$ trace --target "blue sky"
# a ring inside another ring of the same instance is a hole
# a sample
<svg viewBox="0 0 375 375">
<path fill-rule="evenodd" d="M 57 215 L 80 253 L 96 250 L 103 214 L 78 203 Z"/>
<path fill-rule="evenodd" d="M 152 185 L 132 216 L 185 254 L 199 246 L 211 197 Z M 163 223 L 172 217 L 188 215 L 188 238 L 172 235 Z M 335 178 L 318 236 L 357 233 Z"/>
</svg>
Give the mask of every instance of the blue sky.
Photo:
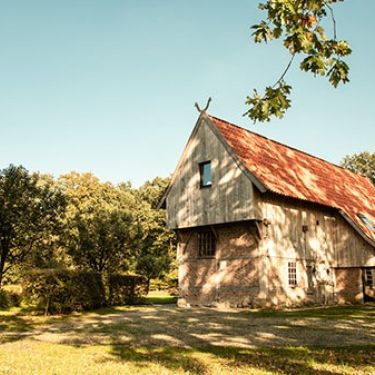
<svg viewBox="0 0 375 375">
<path fill-rule="evenodd" d="M 72 171 L 91 171 L 102 179 L 117 182 L 129 180 L 138 185 L 158 175 L 167 176 L 172 172 L 198 116 L 193 104 L 196 100 L 203 106 L 209 95 L 214 99 L 208 112 L 287 144 L 336 163 L 345 155 L 363 150 L 375 151 L 375 75 L 374 71 L 375 51 L 373 20 L 375 5 L 374 0 L 348 0 L 335 6 L 338 25 L 338 37 L 351 41 L 353 53 L 349 60 L 351 67 L 351 83 L 334 90 L 323 78 L 315 78 L 299 71 L 296 63 L 287 78 L 294 87 L 292 96 L 293 106 L 283 120 L 254 126 L 250 120 L 241 116 L 246 110 L 244 100 L 254 87 L 261 89 L 277 80 L 288 60 L 288 55 L 278 44 L 266 46 L 253 45 L 249 27 L 261 19 L 262 13 L 256 9 L 258 1 L 198 0 L 123 0 L 1 1 L 0 16 L 0 126 L 1 136 L 0 159 L 2 169 L 10 163 L 23 165 L 30 170 L 58 175 Z"/>
</svg>

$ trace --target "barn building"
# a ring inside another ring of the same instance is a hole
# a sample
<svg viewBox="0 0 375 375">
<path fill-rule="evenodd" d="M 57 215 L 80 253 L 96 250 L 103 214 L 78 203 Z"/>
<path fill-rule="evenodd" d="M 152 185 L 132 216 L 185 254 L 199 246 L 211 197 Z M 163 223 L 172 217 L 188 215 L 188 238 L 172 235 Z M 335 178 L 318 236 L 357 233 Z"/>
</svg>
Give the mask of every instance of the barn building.
<svg viewBox="0 0 375 375">
<path fill-rule="evenodd" d="M 375 297 L 375 188 L 368 179 L 328 162 L 202 112 L 184 150 L 161 204 L 167 211 L 167 225 L 176 231 L 178 239 L 179 285 L 179 306 L 286 306 L 310 304 L 362 303 Z"/>
</svg>

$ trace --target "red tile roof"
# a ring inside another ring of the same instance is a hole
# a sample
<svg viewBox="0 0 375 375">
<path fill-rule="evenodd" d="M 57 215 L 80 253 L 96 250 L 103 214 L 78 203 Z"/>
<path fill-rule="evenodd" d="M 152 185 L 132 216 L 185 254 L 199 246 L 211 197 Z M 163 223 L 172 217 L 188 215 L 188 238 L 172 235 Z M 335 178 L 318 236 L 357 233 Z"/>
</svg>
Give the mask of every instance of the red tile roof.
<svg viewBox="0 0 375 375">
<path fill-rule="evenodd" d="M 367 178 L 330 163 L 326 161 L 257 134 L 215 117 L 209 116 L 212 122 L 219 130 L 221 134 L 247 169 L 262 183 L 267 190 L 290 197 L 304 200 L 332 207 L 342 211 L 368 238 L 375 241 L 375 231 L 367 227 L 357 215 L 362 212 L 375 226 L 375 187 Z"/>
</svg>

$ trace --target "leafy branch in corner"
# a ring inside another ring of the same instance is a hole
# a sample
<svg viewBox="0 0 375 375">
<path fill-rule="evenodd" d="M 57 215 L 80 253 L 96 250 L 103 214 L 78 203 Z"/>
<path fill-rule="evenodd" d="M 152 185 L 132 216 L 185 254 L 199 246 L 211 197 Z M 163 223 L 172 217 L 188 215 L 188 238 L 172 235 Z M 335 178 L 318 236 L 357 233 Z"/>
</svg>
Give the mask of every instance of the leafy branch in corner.
<svg viewBox="0 0 375 375">
<path fill-rule="evenodd" d="M 300 70 L 325 77 L 335 88 L 341 83 L 348 83 L 349 67 L 343 59 L 352 53 L 348 42 L 343 40 L 337 40 L 336 23 L 334 12 L 331 4 L 342 0 L 269 0 L 258 5 L 260 9 L 267 12 L 267 22 L 263 20 L 257 25 L 252 26 L 253 31 L 252 35 L 256 43 L 268 43 L 275 39 L 283 38 L 283 45 L 291 53 L 291 58 L 283 73 L 273 86 L 266 87 L 264 94 L 260 95 L 256 89 L 251 96 L 246 97 L 246 104 L 250 107 L 244 115 L 250 117 L 254 122 L 258 121 L 262 122 L 269 121 L 273 117 L 282 118 L 287 110 L 291 105 L 290 95 L 292 87 L 286 83 L 284 79 L 293 62 L 296 55 L 302 55 L 303 59 L 300 63 Z M 331 18 L 333 30 L 333 37 L 328 39 L 325 30 L 322 26 L 322 21 L 327 17 Z"/>
</svg>

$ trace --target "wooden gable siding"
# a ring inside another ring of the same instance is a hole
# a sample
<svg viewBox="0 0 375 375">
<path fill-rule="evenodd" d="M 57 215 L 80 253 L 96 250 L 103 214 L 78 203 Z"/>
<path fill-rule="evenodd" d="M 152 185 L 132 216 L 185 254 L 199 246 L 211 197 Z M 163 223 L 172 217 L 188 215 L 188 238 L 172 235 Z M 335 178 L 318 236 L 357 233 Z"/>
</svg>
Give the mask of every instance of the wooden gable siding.
<svg viewBox="0 0 375 375">
<path fill-rule="evenodd" d="M 370 245 L 342 218 L 338 217 L 336 220 L 337 253 L 337 263 L 338 267 L 363 266 L 375 266 L 375 248 Z"/>
<path fill-rule="evenodd" d="M 264 249 L 265 255 L 277 257 L 297 258 L 309 262 L 323 262 L 332 267 L 344 267 L 367 266 L 375 265 L 375 249 L 364 240 L 335 210 L 305 202 L 299 201 L 268 193 L 269 194 L 256 194 L 257 215 L 259 219 L 266 219 L 270 223 L 264 230 Z"/>
<path fill-rule="evenodd" d="M 253 198 L 253 187 L 252 183 L 214 132 L 207 119 L 201 117 L 185 149 L 176 171 L 169 191 L 166 197 L 166 203 L 169 228 L 182 228 L 209 225 L 254 219 Z M 200 188 L 199 163 L 211 160 L 212 176 L 212 186 L 208 188 Z"/>
</svg>

